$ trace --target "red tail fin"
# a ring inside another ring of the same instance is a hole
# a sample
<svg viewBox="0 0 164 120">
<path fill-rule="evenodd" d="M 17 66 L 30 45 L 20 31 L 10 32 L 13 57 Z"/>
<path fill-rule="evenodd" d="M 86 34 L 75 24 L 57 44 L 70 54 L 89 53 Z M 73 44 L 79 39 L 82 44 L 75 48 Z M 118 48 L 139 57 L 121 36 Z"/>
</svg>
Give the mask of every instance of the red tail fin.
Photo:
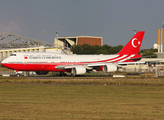
<svg viewBox="0 0 164 120">
<path fill-rule="evenodd" d="M 142 43 L 142 41 L 145 31 L 138 31 L 132 38 L 122 49 L 119 53 L 116 54 L 138 54 L 140 47 Z"/>
</svg>

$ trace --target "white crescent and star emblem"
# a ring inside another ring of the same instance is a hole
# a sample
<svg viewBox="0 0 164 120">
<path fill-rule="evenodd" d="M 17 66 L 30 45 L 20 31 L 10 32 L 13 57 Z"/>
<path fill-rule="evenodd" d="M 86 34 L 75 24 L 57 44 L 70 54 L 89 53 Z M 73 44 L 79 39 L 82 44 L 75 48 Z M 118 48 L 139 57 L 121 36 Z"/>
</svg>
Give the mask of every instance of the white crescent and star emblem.
<svg viewBox="0 0 164 120">
<path fill-rule="evenodd" d="M 139 44 L 140 46 L 140 40 L 139 42 L 138 39 L 137 38 L 133 38 L 131 43 L 134 48 L 136 48 Z M 136 40 L 138 41 L 137 44 L 136 46 L 134 43 L 135 39 Z"/>
</svg>

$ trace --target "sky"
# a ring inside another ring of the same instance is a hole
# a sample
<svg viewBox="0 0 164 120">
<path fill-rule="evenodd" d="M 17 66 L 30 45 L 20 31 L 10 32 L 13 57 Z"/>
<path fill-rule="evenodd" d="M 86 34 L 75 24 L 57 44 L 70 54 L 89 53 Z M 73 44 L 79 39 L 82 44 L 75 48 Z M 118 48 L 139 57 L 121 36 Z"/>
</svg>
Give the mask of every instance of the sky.
<svg viewBox="0 0 164 120">
<path fill-rule="evenodd" d="M 94 36 L 103 37 L 103 43 L 111 46 L 124 45 L 132 38 L 134 34 L 134 30 L 141 31 L 145 31 L 143 42 L 140 49 L 148 48 L 146 49 L 153 48 L 153 43 L 157 43 L 158 39 L 158 29 L 162 29 L 162 23 L 164 23 L 164 0 L 1 0 L 0 5 L 0 33 L 6 32 L 15 34 L 52 43 L 54 43 L 54 37 L 56 37 L 56 31 L 60 32 L 59 33 L 59 37 L 80 36 Z"/>
</svg>

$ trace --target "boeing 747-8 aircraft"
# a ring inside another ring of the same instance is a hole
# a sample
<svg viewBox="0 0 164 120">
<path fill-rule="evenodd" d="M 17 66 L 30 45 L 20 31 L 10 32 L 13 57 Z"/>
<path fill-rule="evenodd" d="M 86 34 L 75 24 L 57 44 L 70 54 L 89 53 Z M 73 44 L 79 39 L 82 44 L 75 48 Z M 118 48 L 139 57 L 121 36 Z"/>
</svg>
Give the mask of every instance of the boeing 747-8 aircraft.
<svg viewBox="0 0 164 120">
<path fill-rule="evenodd" d="M 1 64 L 6 67 L 12 69 L 19 71 L 36 71 L 37 74 L 45 74 L 51 71 L 62 72 L 60 73 L 68 72 L 72 73 L 73 76 L 78 75 L 82 75 L 89 71 L 101 71 L 101 70 L 105 72 L 113 72 L 117 71 L 117 63 L 135 62 L 141 59 L 142 56 L 138 54 L 142 41 L 145 32 L 143 31 L 138 31 L 132 38 L 123 48 L 119 53 L 112 55 L 70 55 L 53 53 L 49 53 L 45 52 L 41 53 L 37 52 L 38 53 L 28 52 L 12 53 L 9 57 L 2 61 Z"/>
</svg>

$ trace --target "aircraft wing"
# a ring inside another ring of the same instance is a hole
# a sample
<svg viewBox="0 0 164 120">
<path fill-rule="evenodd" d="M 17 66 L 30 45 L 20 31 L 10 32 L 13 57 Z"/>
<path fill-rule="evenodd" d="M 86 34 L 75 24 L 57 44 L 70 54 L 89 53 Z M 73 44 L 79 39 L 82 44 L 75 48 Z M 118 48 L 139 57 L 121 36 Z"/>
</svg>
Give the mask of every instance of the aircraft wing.
<svg viewBox="0 0 164 120">
<path fill-rule="evenodd" d="M 54 68 L 58 69 L 69 69 L 80 66 L 87 68 L 88 67 L 97 67 L 106 65 L 113 64 L 113 63 L 102 62 L 100 63 L 90 63 L 79 65 L 74 64 L 70 65 L 59 65 Z"/>
<path fill-rule="evenodd" d="M 69 69 L 73 68 L 77 66 L 83 66 L 81 65 L 59 65 L 54 67 L 57 69 Z"/>
</svg>

